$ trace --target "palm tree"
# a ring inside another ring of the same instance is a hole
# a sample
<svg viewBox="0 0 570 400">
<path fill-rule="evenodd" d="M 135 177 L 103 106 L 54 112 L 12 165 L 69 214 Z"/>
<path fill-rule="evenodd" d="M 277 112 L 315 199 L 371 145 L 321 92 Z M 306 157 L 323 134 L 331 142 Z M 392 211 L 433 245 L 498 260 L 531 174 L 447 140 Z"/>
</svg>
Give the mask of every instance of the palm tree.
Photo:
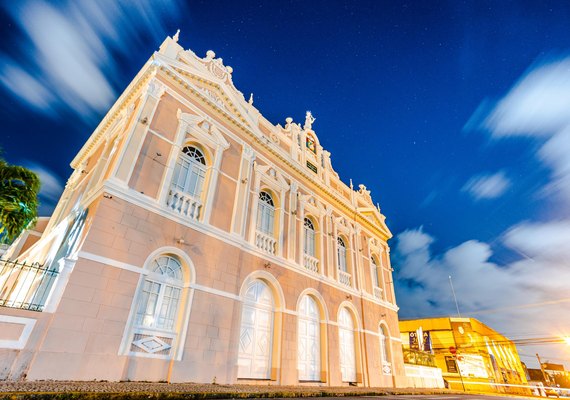
<svg viewBox="0 0 570 400">
<path fill-rule="evenodd" d="M 9 165 L 5 160 L 0 157 L 0 244 L 9 244 L 25 229 L 31 226 L 35 223 L 37 216 L 38 201 L 37 197 L 40 189 L 40 181 L 38 176 L 33 172 L 21 166 Z"/>
</svg>

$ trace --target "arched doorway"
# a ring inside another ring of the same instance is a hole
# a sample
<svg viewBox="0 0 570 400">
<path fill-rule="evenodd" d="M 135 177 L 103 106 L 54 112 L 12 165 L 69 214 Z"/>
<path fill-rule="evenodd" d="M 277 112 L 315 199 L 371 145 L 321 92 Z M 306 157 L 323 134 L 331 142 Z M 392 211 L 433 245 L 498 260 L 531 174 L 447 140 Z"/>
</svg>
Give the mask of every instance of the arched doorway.
<svg viewBox="0 0 570 400">
<path fill-rule="evenodd" d="M 318 306 L 316 301 L 312 296 L 304 295 L 300 300 L 298 312 L 298 379 L 301 381 L 321 381 L 320 336 L 320 315 Z"/>
<path fill-rule="evenodd" d="M 356 362 L 355 349 L 354 326 L 354 322 L 350 313 L 346 307 L 343 307 L 340 311 L 338 319 L 339 333 L 340 359 L 340 365 L 342 380 L 344 382 L 356 382 Z"/>
<path fill-rule="evenodd" d="M 273 332 L 274 308 L 274 301 L 272 293 L 270 289 L 262 280 L 256 279 L 250 283 L 245 291 L 240 330 L 239 343 L 238 366 L 238 378 L 259 379 L 269 379 L 271 371 L 271 356 Z"/>
</svg>

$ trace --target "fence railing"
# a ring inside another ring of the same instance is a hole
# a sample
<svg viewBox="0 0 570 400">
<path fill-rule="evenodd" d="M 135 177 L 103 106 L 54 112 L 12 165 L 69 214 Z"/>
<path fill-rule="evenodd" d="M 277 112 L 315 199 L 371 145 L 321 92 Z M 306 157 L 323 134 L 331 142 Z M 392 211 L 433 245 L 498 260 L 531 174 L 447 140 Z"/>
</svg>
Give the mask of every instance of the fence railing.
<svg viewBox="0 0 570 400">
<path fill-rule="evenodd" d="M 4 260 L 0 259 L 0 306 L 35 311 L 42 311 L 53 284 L 60 271 L 49 268 L 37 263 L 30 264 L 16 260 Z"/>
<path fill-rule="evenodd" d="M 420 365 L 430 367 L 435 367 L 435 357 L 429 353 L 411 349 L 403 348 L 404 363 L 416 365 Z"/>
</svg>

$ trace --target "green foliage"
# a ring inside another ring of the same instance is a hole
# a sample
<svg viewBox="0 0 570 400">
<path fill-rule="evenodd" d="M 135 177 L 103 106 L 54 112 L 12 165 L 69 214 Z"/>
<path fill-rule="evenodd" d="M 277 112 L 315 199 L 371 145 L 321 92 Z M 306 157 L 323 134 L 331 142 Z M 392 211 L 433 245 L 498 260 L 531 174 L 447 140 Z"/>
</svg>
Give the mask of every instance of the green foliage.
<svg viewBox="0 0 570 400">
<path fill-rule="evenodd" d="M 10 243 L 25 229 L 34 224 L 37 217 L 38 200 L 37 198 L 40 188 L 40 181 L 38 176 L 33 172 L 21 166 L 10 165 L 4 160 L 0 158 L 0 243 Z"/>
</svg>

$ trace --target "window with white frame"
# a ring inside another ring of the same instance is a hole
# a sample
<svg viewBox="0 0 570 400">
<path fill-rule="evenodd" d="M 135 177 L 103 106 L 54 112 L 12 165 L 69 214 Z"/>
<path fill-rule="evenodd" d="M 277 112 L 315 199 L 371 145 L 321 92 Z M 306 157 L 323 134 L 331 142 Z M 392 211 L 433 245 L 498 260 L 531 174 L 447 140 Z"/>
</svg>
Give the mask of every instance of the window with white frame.
<svg viewBox="0 0 570 400">
<path fill-rule="evenodd" d="M 312 257 L 316 257 L 315 242 L 315 230 L 313 222 L 308 218 L 304 218 L 304 253 Z"/>
<path fill-rule="evenodd" d="M 347 250 L 346 245 L 344 241 L 341 237 L 337 237 L 337 258 L 338 278 L 340 283 L 349 287 L 352 285 L 352 281 L 350 273 L 348 272 L 347 259 Z"/>
<path fill-rule="evenodd" d="M 202 151 L 196 147 L 192 146 L 184 146 L 175 166 L 169 194 L 167 201 L 167 205 L 173 210 L 194 220 L 198 220 L 202 206 L 202 202 L 201 197 L 206 176 L 206 160 Z"/>
<path fill-rule="evenodd" d="M 169 358 L 173 356 L 172 350 L 177 338 L 177 326 L 182 302 L 184 281 L 181 262 L 176 258 L 169 255 L 161 255 L 152 261 L 150 267 L 150 273 L 146 275 L 140 285 L 137 299 L 134 310 L 132 334 L 129 346 L 131 355 L 138 355 L 157 358 Z"/>
<path fill-rule="evenodd" d="M 258 212 L 257 219 L 257 230 L 263 233 L 272 237 L 274 236 L 274 221 L 275 207 L 273 199 L 271 195 L 268 192 L 262 191 L 259 194 Z"/>
<path fill-rule="evenodd" d="M 343 272 L 348 272 L 347 267 L 347 259 L 346 261 L 347 252 L 346 245 L 344 241 L 341 237 L 337 237 L 337 257 L 338 269 Z"/>
<path fill-rule="evenodd" d="M 152 266 L 152 272 L 144 281 L 137 309 L 135 320 L 136 326 L 166 330 L 173 330 L 179 305 L 183 283 L 182 276 L 181 265 L 178 260 L 170 256 L 161 256 L 153 261 Z"/>
<path fill-rule="evenodd" d="M 182 150 L 181 154 L 176 164 L 173 177 L 172 185 L 174 188 L 189 194 L 199 199 L 202 191 L 206 173 L 206 160 L 202 152 L 197 148 L 193 146 L 185 146 Z"/>
<path fill-rule="evenodd" d="M 383 291 L 382 290 L 380 285 L 381 285 L 382 280 L 381 276 L 381 272 L 379 268 L 375 257 L 373 255 L 370 260 L 371 272 L 373 286 L 373 290 L 374 296 L 380 299 L 382 298 Z"/>
</svg>

